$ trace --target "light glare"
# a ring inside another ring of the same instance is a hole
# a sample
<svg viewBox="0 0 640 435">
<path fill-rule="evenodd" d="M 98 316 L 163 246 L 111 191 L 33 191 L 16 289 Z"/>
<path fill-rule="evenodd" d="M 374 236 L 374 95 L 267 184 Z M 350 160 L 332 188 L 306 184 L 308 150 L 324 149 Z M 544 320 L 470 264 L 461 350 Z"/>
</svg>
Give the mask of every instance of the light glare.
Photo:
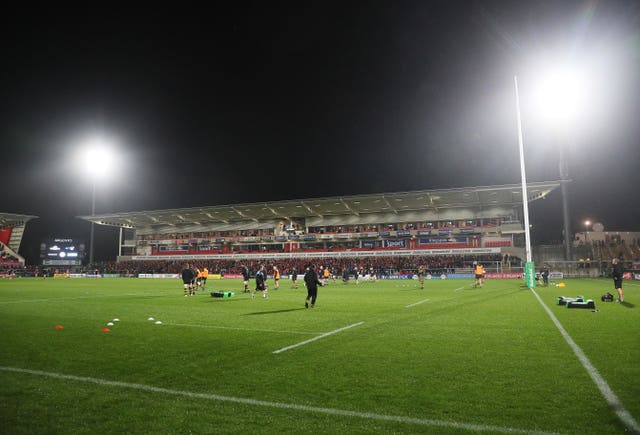
<svg viewBox="0 0 640 435">
<path fill-rule="evenodd" d="M 579 71 L 567 68 L 554 68 L 541 73 L 539 86 L 536 93 L 536 99 L 538 100 L 539 112 L 549 122 L 561 126 L 565 126 L 575 121 L 582 112 L 584 112 L 586 100 L 585 96 L 587 87 L 585 82 L 584 75 Z"/>
<path fill-rule="evenodd" d="M 85 172 L 94 179 L 102 179 L 107 177 L 114 169 L 116 165 L 116 155 L 113 142 L 104 136 L 96 135 L 88 138 L 81 143 L 82 148 L 80 164 Z"/>
</svg>

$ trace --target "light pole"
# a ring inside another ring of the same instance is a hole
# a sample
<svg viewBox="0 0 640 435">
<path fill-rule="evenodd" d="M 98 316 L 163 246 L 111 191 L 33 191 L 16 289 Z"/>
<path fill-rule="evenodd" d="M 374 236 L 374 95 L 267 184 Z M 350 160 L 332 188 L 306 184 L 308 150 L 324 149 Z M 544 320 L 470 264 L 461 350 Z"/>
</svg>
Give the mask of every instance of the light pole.
<svg viewBox="0 0 640 435">
<path fill-rule="evenodd" d="M 94 229 L 95 223 L 94 225 L 93 219 L 90 224 L 90 233 L 89 256 L 89 264 L 92 264 L 94 259 L 94 233 L 95 227 Z M 95 215 L 95 203 L 96 181 L 94 177 L 92 180 L 92 202 L 91 213 L 92 219 Z"/>
<path fill-rule="evenodd" d="M 115 154 L 113 150 L 114 141 L 110 139 L 102 134 L 94 134 L 82 142 L 83 149 L 80 155 L 82 159 L 81 164 L 85 172 L 91 179 L 91 215 L 93 219 L 95 215 L 97 183 L 105 178 L 113 170 Z M 90 225 L 89 258 L 89 264 L 94 263 L 94 246 L 95 224 L 92 219 Z"/>
<path fill-rule="evenodd" d="M 565 252 L 565 260 L 569 261 L 572 260 L 571 241 L 570 208 L 569 209 L 568 189 L 569 178 L 568 171 L 568 166 L 566 158 L 566 151 L 563 144 L 559 144 L 559 164 L 560 184 L 562 204 L 563 220 L 563 236 Z"/>
<path fill-rule="evenodd" d="M 562 201 L 564 252 L 565 260 L 569 261 L 573 259 L 572 250 L 570 212 L 568 189 L 569 178 L 567 140 L 569 126 L 575 119 L 585 102 L 585 79 L 582 75 L 580 70 L 561 65 L 540 75 L 539 87 L 536 91 L 539 106 L 538 111 L 542 116 L 547 118 L 547 123 L 555 127 L 558 142 L 560 186 Z"/>
</svg>

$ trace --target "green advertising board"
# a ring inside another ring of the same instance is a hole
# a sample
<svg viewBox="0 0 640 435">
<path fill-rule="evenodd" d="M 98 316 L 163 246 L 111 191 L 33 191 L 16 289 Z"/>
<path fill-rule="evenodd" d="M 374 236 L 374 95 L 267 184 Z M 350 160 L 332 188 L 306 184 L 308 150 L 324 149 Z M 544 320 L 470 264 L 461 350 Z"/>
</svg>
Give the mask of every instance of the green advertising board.
<svg viewBox="0 0 640 435">
<path fill-rule="evenodd" d="M 525 280 L 527 287 L 531 288 L 531 289 L 535 288 L 535 271 L 534 262 L 526 262 L 525 265 Z"/>
</svg>

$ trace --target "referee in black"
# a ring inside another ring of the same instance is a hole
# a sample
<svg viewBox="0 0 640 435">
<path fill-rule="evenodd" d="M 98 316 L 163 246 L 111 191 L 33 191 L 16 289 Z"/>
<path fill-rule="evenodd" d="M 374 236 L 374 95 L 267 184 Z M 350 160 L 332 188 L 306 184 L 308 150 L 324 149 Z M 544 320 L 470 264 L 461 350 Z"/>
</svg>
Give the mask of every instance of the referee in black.
<svg viewBox="0 0 640 435">
<path fill-rule="evenodd" d="M 317 292 L 318 286 L 322 286 L 322 284 L 319 280 L 316 272 L 315 271 L 314 265 L 309 265 L 308 269 L 304 277 L 304 281 L 308 291 L 307 297 L 305 301 L 305 307 L 309 309 L 309 301 L 311 301 L 311 308 L 314 308 L 317 297 Z"/>
</svg>

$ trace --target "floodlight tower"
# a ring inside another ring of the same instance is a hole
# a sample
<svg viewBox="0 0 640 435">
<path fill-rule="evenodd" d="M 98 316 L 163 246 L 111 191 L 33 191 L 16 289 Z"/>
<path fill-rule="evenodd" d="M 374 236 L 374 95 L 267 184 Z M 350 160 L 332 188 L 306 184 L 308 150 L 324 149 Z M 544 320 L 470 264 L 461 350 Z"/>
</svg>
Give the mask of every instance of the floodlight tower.
<svg viewBox="0 0 640 435">
<path fill-rule="evenodd" d="M 92 187 L 92 193 L 91 216 L 95 216 L 95 210 L 96 188 L 97 182 L 105 178 L 109 174 L 113 167 L 114 160 L 113 143 L 108 138 L 103 135 L 92 135 L 83 142 L 82 161 L 81 163 L 85 171 L 91 179 Z M 95 224 L 91 220 L 89 251 L 89 264 L 93 263 L 94 257 L 94 228 Z"/>
<path fill-rule="evenodd" d="M 570 211 L 568 194 L 569 172 L 567 155 L 568 137 L 568 129 L 575 119 L 584 103 L 585 82 L 580 70 L 561 66 L 540 74 L 541 80 L 537 91 L 539 110 L 542 115 L 547 118 L 547 123 L 555 129 L 558 140 L 560 186 L 561 190 L 563 217 L 563 229 L 565 256 L 566 261 L 572 260 Z"/>
</svg>

